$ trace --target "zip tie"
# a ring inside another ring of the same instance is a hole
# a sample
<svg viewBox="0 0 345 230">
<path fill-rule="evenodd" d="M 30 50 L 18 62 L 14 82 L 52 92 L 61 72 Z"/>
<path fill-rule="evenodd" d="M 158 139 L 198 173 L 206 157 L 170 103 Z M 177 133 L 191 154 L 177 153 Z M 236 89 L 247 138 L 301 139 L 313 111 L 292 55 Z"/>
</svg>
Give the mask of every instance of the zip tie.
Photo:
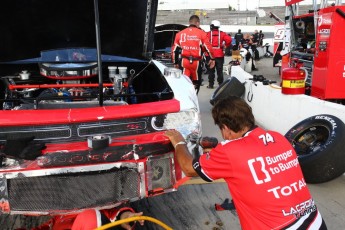
<svg viewBox="0 0 345 230">
<path fill-rule="evenodd" d="M 180 145 L 184 145 L 188 144 L 184 141 L 179 141 L 181 142 L 176 143 L 174 147 L 176 149 L 177 146 Z"/>
</svg>

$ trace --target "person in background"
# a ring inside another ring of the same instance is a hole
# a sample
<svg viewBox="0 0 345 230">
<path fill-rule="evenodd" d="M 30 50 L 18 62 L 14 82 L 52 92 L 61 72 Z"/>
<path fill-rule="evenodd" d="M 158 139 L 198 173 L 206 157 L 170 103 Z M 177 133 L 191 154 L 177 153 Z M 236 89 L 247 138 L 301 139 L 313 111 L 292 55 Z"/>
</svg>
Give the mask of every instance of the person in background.
<svg viewBox="0 0 345 230">
<path fill-rule="evenodd" d="M 230 42 L 232 43 L 231 44 L 225 48 L 225 56 L 231 56 L 232 54 L 233 45 L 232 44 L 233 41 Z M 232 39 L 232 34 L 230 33 L 227 34 L 229 35 L 232 41 Z"/>
<path fill-rule="evenodd" d="M 328 229 L 311 195 L 302 173 L 295 150 L 288 140 L 278 132 L 266 130 L 255 125 L 255 120 L 250 106 L 241 98 L 234 96 L 230 96 L 216 102 L 212 110 L 212 116 L 221 133 L 224 140 L 214 148 L 194 159 L 188 149 L 184 138 L 177 130 L 167 130 L 164 135 L 169 138 L 175 149 L 176 159 L 185 175 L 191 177 L 199 176 L 204 180 L 210 182 L 223 178 L 227 184 L 241 225 L 242 230 L 263 229 L 298 229 L 323 230 Z"/>
<path fill-rule="evenodd" d="M 253 43 L 252 36 L 250 34 L 246 33 L 244 36 L 244 37 L 241 42 L 240 48 L 243 48 L 247 50 L 245 58 L 246 61 L 249 62 L 251 61 L 251 69 L 255 71 L 255 70 L 259 70 L 258 69 L 255 64 L 255 59 L 254 61 L 252 47 Z"/>
<path fill-rule="evenodd" d="M 251 47 L 254 55 L 254 59 L 257 61 L 260 60 L 259 53 L 259 51 L 257 49 L 259 42 L 259 34 L 258 30 L 255 30 L 254 33 L 251 38 L 252 39 L 252 43 Z"/>
<path fill-rule="evenodd" d="M 224 56 L 224 52 L 225 48 L 230 46 L 231 44 L 231 37 L 223 31 L 219 30 L 220 26 L 220 22 L 217 20 L 213 20 L 211 23 L 209 32 L 207 32 L 207 36 L 211 44 L 212 44 L 215 61 L 215 67 L 209 69 L 209 77 L 208 75 L 209 85 L 206 87 L 212 89 L 214 88 L 215 74 L 216 71 L 217 73 L 217 79 L 218 85 L 222 84 L 224 79 L 223 74 Z M 206 60 L 210 61 L 210 56 L 206 55 Z"/>
<path fill-rule="evenodd" d="M 212 69 L 215 65 L 213 50 L 212 46 L 208 40 L 206 32 L 199 28 L 200 24 L 200 18 L 196 15 L 192 15 L 189 20 L 189 27 L 177 33 L 175 37 L 174 43 L 171 49 L 172 61 L 177 69 L 179 61 L 178 57 L 175 52 L 178 48 L 181 48 L 181 65 L 183 69 L 183 74 L 190 77 L 198 93 L 202 80 L 202 58 L 203 52 L 207 52 L 210 57 L 210 61 L 207 63 Z"/>
<path fill-rule="evenodd" d="M 258 46 L 263 46 L 263 43 L 264 35 L 261 29 L 259 32 L 259 39 Z"/>
<path fill-rule="evenodd" d="M 244 38 L 242 31 L 241 33 L 241 29 L 238 29 L 238 31 L 234 36 L 234 38 L 236 42 L 236 46 L 239 47 L 240 44 L 243 39 L 243 36 Z"/>
</svg>

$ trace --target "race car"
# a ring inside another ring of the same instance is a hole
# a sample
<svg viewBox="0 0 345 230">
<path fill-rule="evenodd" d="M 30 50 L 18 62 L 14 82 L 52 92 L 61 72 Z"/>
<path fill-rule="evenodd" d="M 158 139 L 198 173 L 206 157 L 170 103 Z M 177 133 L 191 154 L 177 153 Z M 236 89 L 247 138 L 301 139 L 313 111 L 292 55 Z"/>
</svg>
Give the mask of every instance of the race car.
<svg viewBox="0 0 345 230">
<path fill-rule="evenodd" d="M 173 147 L 164 134 L 165 129 L 177 129 L 188 139 L 201 137 L 200 113 L 197 96 L 192 82 L 177 69 L 167 67 L 152 58 L 155 22 L 158 0 L 104 0 L 100 1 L 84 0 L 13 0 L 1 2 L 0 21 L 2 31 L 0 46 L 0 159 L 0 213 L 35 215 L 50 215 L 70 213 L 90 208 L 109 208 L 125 202 L 174 191 L 185 178 L 174 158 Z M 197 154 L 199 147 L 195 142 L 187 142 L 188 146 L 193 153 Z"/>
</svg>

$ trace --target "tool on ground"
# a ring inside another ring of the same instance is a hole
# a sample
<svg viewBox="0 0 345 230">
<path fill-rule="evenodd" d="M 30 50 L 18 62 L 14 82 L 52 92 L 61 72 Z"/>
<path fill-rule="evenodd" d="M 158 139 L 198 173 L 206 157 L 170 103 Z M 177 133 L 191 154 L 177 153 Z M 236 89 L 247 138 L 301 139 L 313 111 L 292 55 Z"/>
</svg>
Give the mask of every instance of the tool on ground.
<svg viewBox="0 0 345 230">
<path fill-rule="evenodd" d="M 218 211 L 231 210 L 229 211 L 236 210 L 235 205 L 233 200 L 232 199 L 229 203 L 229 199 L 227 197 L 222 204 L 217 204 L 216 202 L 215 206 L 215 210 Z"/>
</svg>

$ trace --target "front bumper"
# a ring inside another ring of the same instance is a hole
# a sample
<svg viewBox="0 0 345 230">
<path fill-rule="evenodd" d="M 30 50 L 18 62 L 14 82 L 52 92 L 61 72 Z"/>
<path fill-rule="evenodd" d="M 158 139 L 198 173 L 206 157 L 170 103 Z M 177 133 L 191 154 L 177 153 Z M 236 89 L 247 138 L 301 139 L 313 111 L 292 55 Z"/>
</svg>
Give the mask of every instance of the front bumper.
<svg viewBox="0 0 345 230">
<path fill-rule="evenodd" d="M 29 214 L 40 215 L 70 213 L 77 210 L 78 211 L 89 208 L 107 208 L 115 206 L 122 202 L 129 201 L 134 201 L 145 197 L 154 195 L 157 192 L 169 192 L 175 190 L 174 185 L 176 184 L 175 167 L 173 153 L 169 152 L 158 156 L 145 158 L 136 162 L 124 162 L 108 163 L 85 166 L 80 166 L 21 171 L 0 173 L 0 212 L 4 213 L 19 214 Z"/>
</svg>

